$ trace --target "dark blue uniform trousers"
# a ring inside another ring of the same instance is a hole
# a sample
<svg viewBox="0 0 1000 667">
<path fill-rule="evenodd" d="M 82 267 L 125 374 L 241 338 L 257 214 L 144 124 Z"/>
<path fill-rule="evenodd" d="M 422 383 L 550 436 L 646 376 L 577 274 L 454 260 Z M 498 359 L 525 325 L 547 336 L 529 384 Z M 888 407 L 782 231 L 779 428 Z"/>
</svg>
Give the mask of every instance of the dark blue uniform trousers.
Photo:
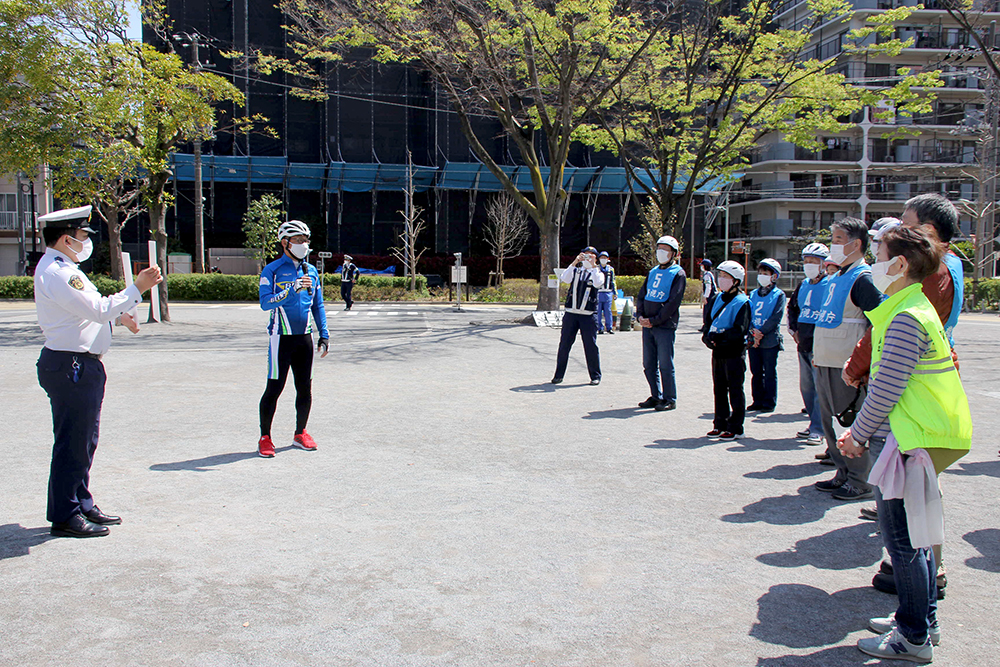
<svg viewBox="0 0 1000 667">
<path fill-rule="evenodd" d="M 568 364 L 569 353 L 575 341 L 577 332 L 580 333 L 583 343 L 588 370 L 591 380 L 599 380 L 601 376 L 599 353 L 597 345 L 597 325 L 593 314 L 585 315 L 565 312 L 563 318 L 560 343 L 557 355 L 557 364 L 554 378 L 563 378 Z"/>
<path fill-rule="evenodd" d="M 47 520 L 53 523 L 63 523 L 75 514 L 92 508 L 95 504 L 89 489 L 89 474 L 98 442 L 100 417 L 106 382 L 106 374 L 102 362 L 96 358 L 68 352 L 57 352 L 44 347 L 37 363 L 38 384 L 48 393 L 52 409 L 54 441 L 48 489 Z"/>
<path fill-rule="evenodd" d="M 748 354 L 750 369 L 752 374 L 751 387 L 752 403 L 760 407 L 773 410 L 776 406 L 777 396 L 777 360 L 780 348 L 776 346 L 769 348 L 749 348 Z"/>
<path fill-rule="evenodd" d="M 351 307 L 354 304 L 352 294 L 354 285 L 353 281 L 348 282 L 342 281 L 341 284 L 341 296 L 347 307 Z"/>
</svg>

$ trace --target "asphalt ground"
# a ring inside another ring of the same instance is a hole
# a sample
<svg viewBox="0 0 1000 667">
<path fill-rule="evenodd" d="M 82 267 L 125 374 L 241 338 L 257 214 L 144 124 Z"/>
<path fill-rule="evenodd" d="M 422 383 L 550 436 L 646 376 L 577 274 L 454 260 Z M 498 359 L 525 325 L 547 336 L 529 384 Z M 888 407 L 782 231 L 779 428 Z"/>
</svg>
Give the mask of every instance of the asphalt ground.
<svg viewBox="0 0 1000 667">
<path fill-rule="evenodd" d="M 723 443 L 702 437 L 712 427 L 709 352 L 699 343 L 697 308 L 684 308 L 677 344 L 678 410 L 659 413 L 634 407 L 649 394 L 641 370 L 640 333 L 599 337 L 604 382 L 589 387 L 580 343 L 575 346 L 564 385 L 550 385 L 560 331 L 498 322 L 527 316 L 531 308 L 471 307 L 461 314 L 446 306 L 359 303 L 351 313 L 330 310 L 331 354 L 315 364 L 310 432 L 320 444 L 315 453 L 292 449 L 293 387 L 289 381 L 274 422 L 275 459 L 256 457 L 257 407 L 266 377 L 266 315 L 250 304 L 172 305 L 173 323 L 145 325 L 140 335 L 120 334 L 105 361 L 109 378 L 91 487 L 102 509 L 125 518 L 105 539 L 50 538 L 44 517 L 51 434 L 50 411 L 33 369 L 42 341 L 30 303 L 0 303 L 0 394 L 5 416 L 4 478 L 0 486 L 0 664 L 24 666 L 554 665 L 823 666 L 879 664 L 856 650 L 868 618 L 893 612 L 895 599 L 869 587 L 882 552 L 874 524 L 857 518 L 862 503 L 840 504 L 811 486 L 831 474 L 793 434 L 803 426 L 795 353 L 788 349 L 779 356 L 779 409 L 747 421 L 744 440 Z M 942 476 L 946 508 L 948 588 L 940 609 L 943 638 L 934 664 L 974 667 L 1000 665 L 1000 512 L 997 501 L 1000 421 L 999 317 L 970 314 L 957 326 L 958 350 L 976 427 L 972 453 Z"/>
</svg>

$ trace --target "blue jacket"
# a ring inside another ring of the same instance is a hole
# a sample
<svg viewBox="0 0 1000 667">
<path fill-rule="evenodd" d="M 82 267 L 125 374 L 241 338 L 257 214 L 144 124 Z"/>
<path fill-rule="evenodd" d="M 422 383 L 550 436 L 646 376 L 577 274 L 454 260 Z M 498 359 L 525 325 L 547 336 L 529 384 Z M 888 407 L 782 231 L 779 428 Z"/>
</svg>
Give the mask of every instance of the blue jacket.
<svg viewBox="0 0 1000 667">
<path fill-rule="evenodd" d="M 259 299 L 262 310 L 271 311 L 271 315 L 268 330 L 269 334 L 305 334 L 313 332 L 309 317 L 311 311 L 321 339 L 329 339 L 320 278 L 315 267 L 305 262 L 297 263 L 286 254 L 265 267 L 260 275 Z M 312 295 L 305 289 L 296 292 L 294 288 L 295 281 L 307 273 L 313 279 Z"/>
</svg>

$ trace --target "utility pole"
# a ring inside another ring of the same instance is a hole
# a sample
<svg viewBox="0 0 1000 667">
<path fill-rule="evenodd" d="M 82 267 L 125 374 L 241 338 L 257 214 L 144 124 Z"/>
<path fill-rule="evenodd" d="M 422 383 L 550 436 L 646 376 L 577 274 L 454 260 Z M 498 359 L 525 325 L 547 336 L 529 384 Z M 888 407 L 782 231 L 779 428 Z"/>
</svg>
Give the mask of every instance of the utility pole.
<svg viewBox="0 0 1000 667">
<path fill-rule="evenodd" d="M 997 183 L 998 122 L 1000 124 L 1000 82 L 993 71 L 987 68 L 985 122 L 986 120 L 986 136 L 983 145 L 984 154 L 982 161 L 982 201 L 976 226 L 976 239 L 974 259 L 974 296 L 977 292 L 978 284 L 981 279 L 993 277 L 995 264 L 993 250 L 997 233 L 996 225 Z M 987 45 L 992 49 L 995 41 L 996 22 L 992 21 L 989 28 Z"/>
</svg>

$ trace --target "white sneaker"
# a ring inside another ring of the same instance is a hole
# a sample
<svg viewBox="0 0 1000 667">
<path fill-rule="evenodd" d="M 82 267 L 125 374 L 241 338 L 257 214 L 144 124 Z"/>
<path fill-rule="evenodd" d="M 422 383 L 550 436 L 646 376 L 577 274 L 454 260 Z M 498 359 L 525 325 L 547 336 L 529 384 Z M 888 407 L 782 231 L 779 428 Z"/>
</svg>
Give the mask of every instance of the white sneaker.
<svg viewBox="0 0 1000 667">
<path fill-rule="evenodd" d="M 859 650 L 866 654 L 882 659 L 889 659 L 904 660 L 922 664 L 930 663 L 933 659 L 933 646 L 929 639 L 922 645 L 916 645 L 909 642 L 899 633 L 898 628 L 894 628 L 890 631 L 877 637 L 860 639 L 857 643 Z"/>
<path fill-rule="evenodd" d="M 820 435 L 811 434 L 804 440 L 804 444 L 811 446 L 816 446 L 824 444 L 824 436 Z"/>
<path fill-rule="evenodd" d="M 877 634 L 884 634 L 896 628 L 897 626 L 894 613 L 887 617 L 869 619 L 868 629 Z M 941 636 L 939 624 L 937 622 L 928 629 L 928 634 L 931 644 L 935 646 L 939 645 Z"/>
</svg>

